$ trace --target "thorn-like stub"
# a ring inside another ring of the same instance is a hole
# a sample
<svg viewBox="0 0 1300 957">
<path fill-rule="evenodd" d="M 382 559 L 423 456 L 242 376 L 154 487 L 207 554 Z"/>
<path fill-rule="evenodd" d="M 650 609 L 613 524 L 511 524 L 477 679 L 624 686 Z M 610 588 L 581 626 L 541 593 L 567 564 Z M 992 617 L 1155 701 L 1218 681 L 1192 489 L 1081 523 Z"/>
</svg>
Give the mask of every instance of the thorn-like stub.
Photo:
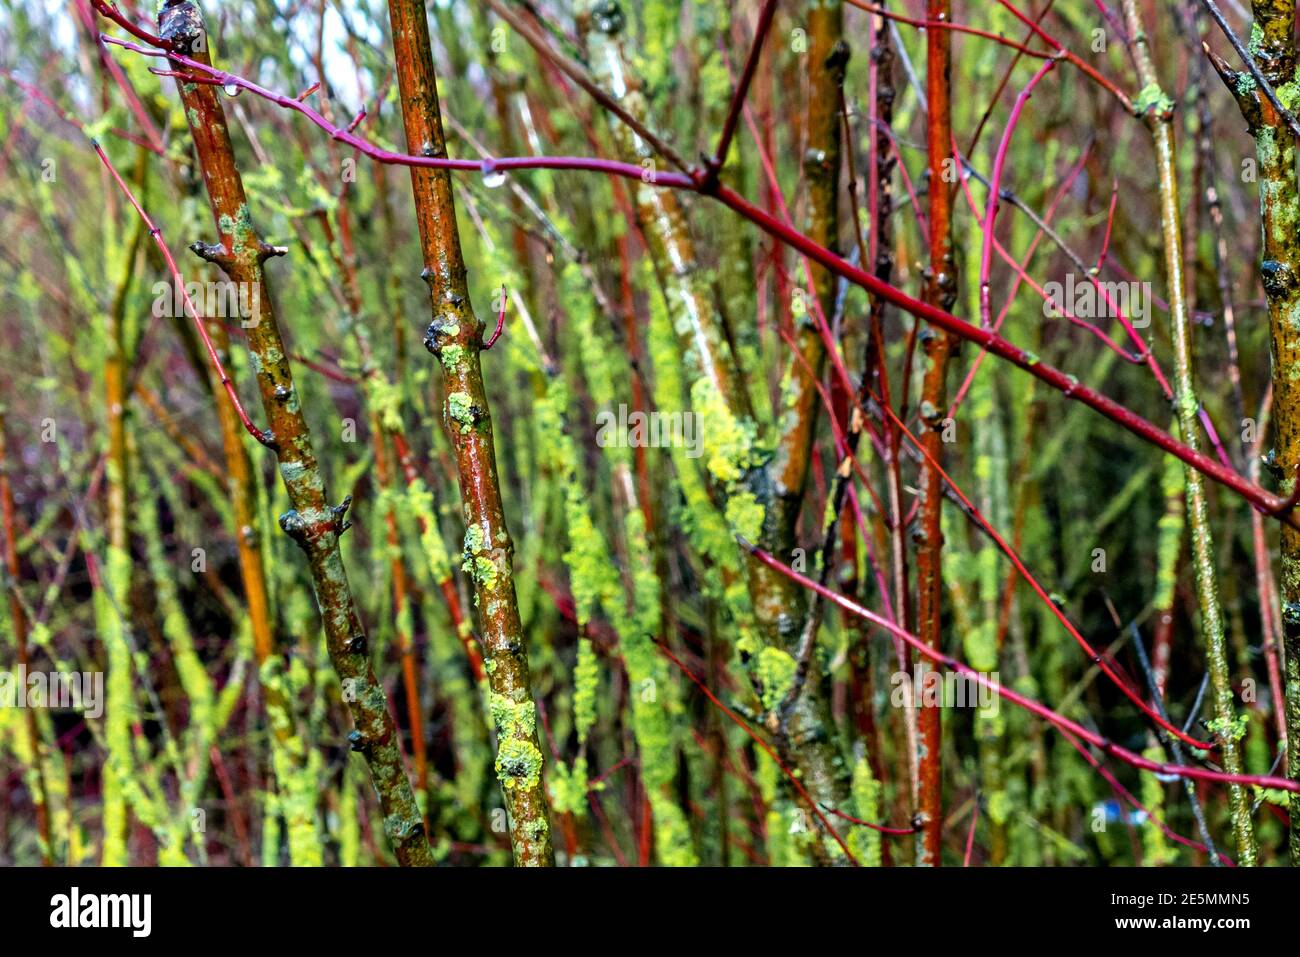
<svg viewBox="0 0 1300 957">
<path fill-rule="evenodd" d="M 233 258 L 222 243 L 206 243 L 197 241 L 189 245 L 189 249 L 202 259 L 220 266 L 224 269 L 232 262 Z"/>
<path fill-rule="evenodd" d="M 260 261 L 264 261 L 270 258 L 285 256 L 288 252 L 288 246 L 278 246 L 259 241 L 258 246 L 258 256 Z"/>
<path fill-rule="evenodd" d="M 344 517 L 353 500 L 351 495 L 347 495 L 339 505 L 329 507 L 333 522 L 336 535 L 340 536 L 352 526 L 352 523 Z"/>
<path fill-rule="evenodd" d="M 420 277 L 426 284 L 431 286 L 434 278 L 433 270 L 427 266 L 420 271 Z"/>
</svg>

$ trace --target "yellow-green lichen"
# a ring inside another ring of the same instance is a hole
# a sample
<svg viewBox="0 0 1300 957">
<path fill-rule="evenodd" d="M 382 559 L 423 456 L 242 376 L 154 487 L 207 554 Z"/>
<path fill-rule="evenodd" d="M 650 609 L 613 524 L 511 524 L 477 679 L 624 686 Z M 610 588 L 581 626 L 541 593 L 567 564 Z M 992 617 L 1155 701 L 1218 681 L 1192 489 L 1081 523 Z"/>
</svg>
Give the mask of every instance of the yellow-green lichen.
<svg viewBox="0 0 1300 957">
<path fill-rule="evenodd" d="M 459 424 L 460 433 L 464 434 L 468 432 L 474 421 L 472 401 L 468 393 L 458 391 L 448 394 L 447 399 L 448 414 Z"/>
<path fill-rule="evenodd" d="M 733 532 L 740 535 L 750 542 L 757 542 L 761 535 L 765 511 L 752 492 L 743 491 L 732 494 L 727 500 L 725 514 L 727 522 Z"/>
<path fill-rule="evenodd" d="M 503 788 L 508 789 L 531 790 L 539 784 L 541 779 L 542 756 L 531 741 L 511 738 L 501 740 L 498 750 L 494 769 Z"/>
<path fill-rule="evenodd" d="M 444 369 L 449 372 L 454 372 L 459 369 L 466 356 L 466 350 L 457 343 L 450 343 L 442 347 L 440 354 L 440 359 Z"/>
<path fill-rule="evenodd" d="M 691 407 L 699 419 L 697 427 L 702 438 L 706 467 L 713 477 L 724 484 L 738 481 L 755 463 L 755 430 L 753 424 L 734 415 L 721 394 L 707 379 L 700 378 L 691 386 Z"/>
<path fill-rule="evenodd" d="M 793 657 L 781 649 L 768 646 L 759 651 L 753 663 L 753 671 L 762 688 L 762 703 L 766 709 L 771 710 L 779 705 L 792 686 L 797 664 Z"/>
<path fill-rule="evenodd" d="M 251 242 L 255 244 L 256 240 L 249 209 L 246 203 L 239 206 L 234 217 L 224 214 L 219 217 L 218 225 L 222 233 L 231 235 L 231 252 L 237 256 L 244 252 Z"/>
</svg>

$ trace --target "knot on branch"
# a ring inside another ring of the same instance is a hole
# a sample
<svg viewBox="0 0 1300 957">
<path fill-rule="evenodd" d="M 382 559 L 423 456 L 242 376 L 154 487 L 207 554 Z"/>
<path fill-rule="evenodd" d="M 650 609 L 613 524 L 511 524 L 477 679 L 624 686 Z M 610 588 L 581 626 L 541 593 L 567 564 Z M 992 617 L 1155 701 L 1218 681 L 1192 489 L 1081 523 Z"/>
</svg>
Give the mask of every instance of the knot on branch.
<svg viewBox="0 0 1300 957">
<path fill-rule="evenodd" d="M 448 312 L 435 317 L 427 328 L 423 339 L 423 343 L 428 351 L 437 357 L 441 358 L 446 347 L 454 343 L 461 333 L 461 318 L 457 313 Z"/>
<path fill-rule="evenodd" d="M 168 42 L 173 50 L 183 55 L 206 50 L 206 32 L 201 10 L 190 0 L 166 0 L 158 16 L 159 34 L 162 39 Z"/>
<path fill-rule="evenodd" d="M 280 516 L 278 522 L 282 530 L 306 551 L 323 535 L 332 532 L 338 536 L 351 527 L 351 523 L 342 518 L 352 500 L 349 495 L 340 505 L 327 507 L 323 513 L 317 512 L 319 517 L 312 519 L 295 509 L 290 509 Z"/>
<path fill-rule="evenodd" d="M 1263 286 L 1267 296 L 1271 299 L 1282 296 L 1293 290 L 1296 285 L 1296 276 L 1293 270 L 1285 263 L 1272 259 L 1266 259 L 1261 264 L 1261 277 Z"/>
<path fill-rule="evenodd" d="M 1300 603 L 1292 602 L 1282 602 L 1282 616 L 1284 624 L 1290 629 L 1300 626 Z"/>
<path fill-rule="evenodd" d="M 291 509 L 280 516 L 278 523 L 283 532 L 305 549 L 308 547 L 308 534 L 311 524 L 295 509 Z"/>
<path fill-rule="evenodd" d="M 851 57 L 851 46 L 842 38 L 837 40 L 823 62 L 825 68 L 831 75 L 836 86 L 843 86 L 847 65 Z"/>
<path fill-rule="evenodd" d="M 187 247 L 201 259 L 219 266 L 224 270 L 229 268 L 233 263 L 234 258 L 222 243 L 207 243 L 196 241 Z"/>
<path fill-rule="evenodd" d="M 346 651 L 351 654 L 365 656 L 368 651 L 368 641 L 367 636 L 363 633 L 359 633 L 349 638 L 345 645 Z"/>
<path fill-rule="evenodd" d="M 1287 515 L 1293 511 L 1300 502 L 1300 462 L 1296 468 L 1296 474 L 1293 480 L 1293 486 L 1289 494 L 1268 510 L 1271 515 L 1278 516 Z M 1275 453 L 1270 451 L 1271 455 Z"/>
<path fill-rule="evenodd" d="M 396 840 L 400 842 L 404 842 L 418 840 L 424 836 L 425 832 L 424 822 L 417 818 L 406 822 L 400 832 L 393 835 Z"/>
</svg>

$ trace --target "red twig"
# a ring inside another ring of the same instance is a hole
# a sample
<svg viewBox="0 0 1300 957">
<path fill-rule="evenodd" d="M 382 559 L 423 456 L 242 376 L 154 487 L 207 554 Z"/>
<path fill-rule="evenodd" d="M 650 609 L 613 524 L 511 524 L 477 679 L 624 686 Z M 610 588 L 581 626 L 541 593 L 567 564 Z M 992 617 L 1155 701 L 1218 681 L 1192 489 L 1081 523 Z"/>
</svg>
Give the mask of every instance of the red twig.
<svg viewBox="0 0 1300 957">
<path fill-rule="evenodd" d="M 980 801 L 977 793 L 972 802 L 972 810 L 971 821 L 968 833 L 963 861 L 963 867 L 969 867 L 971 861 L 975 834 L 979 817 Z"/>
<path fill-rule="evenodd" d="M 231 401 L 243 426 L 259 443 L 272 449 L 275 445 L 274 438 L 267 432 L 257 429 L 242 406 L 232 381 L 228 375 L 213 345 L 202 320 L 186 289 L 184 279 L 159 229 L 144 210 L 129 187 L 122 178 L 98 142 L 91 138 L 92 147 L 149 230 L 150 234 L 165 260 L 209 356 L 220 377 L 221 382 Z"/>
<path fill-rule="evenodd" d="M 129 21 L 117 10 L 115 5 L 109 3 L 104 0 L 91 0 L 92 6 L 103 16 L 120 26 L 132 35 L 145 42 L 165 50 L 170 50 L 172 46 L 171 42 L 142 29 Z M 104 37 L 108 40 L 112 42 L 111 38 Z"/>
<path fill-rule="evenodd" d="M 502 284 L 501 291 L 501 302 L 499 312 L 494 330 L 482 347 L 484 351 L 490 349 L 501 335 L 503 330 L 505 319 L 507 303 L 506 287 Z"/>
<path fill-rule="evenodd" d="M 750 728 L 744 720 L 714 695 L 704 682 L 700 679 L 664 645 L 656 641 L 656 648 L 671 661 L 697 686 L 710 702 L 716 706 L 745 732 L 777 765 L 829 833 L 839 845 L 847 857 L 856 866 L 860 865 L 843 840 L 831 825 L 820 808 L 797 777 L 786 767 L 769 743 Z M 1300 783 L 1296 787 L 1300 791 Z"/>
<path fill-rule="evenodd" d="M 1034 88 L 1055 66 L 1056 59 L 1049 59 L 1036 72 L 1015 100 L 994 159 L 982 228 L 982 244 L 979 279 L 980 325 L 987 328 L 990 318 L 989 283 L 995 234 L 994 229 L 996 215 L 1001 202 L 1001 180 L 1013 132 L 1021 114 L 1031 95 Z"/>
<path fill-rule="evenodd" d="M 867 620 L 892 633 L 923 656 L 943 667 L 967 677 L 980 687 L 985 688 L 1039 717 L 1061 730 L 1083 739 L 1103 753 L 1138 769 L 1169 776 L 1284 790 L 1300 794 L 1300 782 L 1266 775 L 1234 774 L 1196 767 L 1174 765 L 1150 760 L 1119 745 L 1055 711 L 1037 700 L 1008 689 L 962 662 L 927 645 L 914 635 L 820 583 L 797 572 L 747 541 L 738 538 L 740 544 L 764 564 L 850 613 Z"/>
<path fill-rule="evenodd" d="M 759 15 L 749 53 L 730 103 L 714 154 L 707 164 L 706 179 L 715 183 L 718 172 L 725 162 L 747 95 L 748 90 L 760 59 L 764 40 L 774 18 L 777 0 L 766 0 Z"/>
<path fill-rule="evenodd" d="M 1187 446 L 1116 401 L 1078 382 L 1076 378 L 1040 361 L 1037 356 L 938 307 L 921 302 L 816 243 L 725 186 L 720 185 L 709 194 L 742 217 L 839 276 L 932 325 L 978 345 L 1027 372 L 1069 397 L 1077 400 L 1231 490 L 1268 515 L 1282 515 L 1288 523 L 1300 528 L 1300 521 L 1284 508 L 1285 500 L 1252 483 L 1229 466 Z M 241 78 L 179 55 L 172 55 L 173 60 L 300 113 L 332 136 L 377 161 L 396 165 L 478 171 L 539 168 L 593 171 L 640 181 L 645 171 L 641 166 L 601 159 L 567 156 L 511 157 L 482 162 L 408 155 L 385 150 L 331 124 L 309 107 Z M 655 172 L 656 186 L 698 191 L 697 181 L 686 173 Z M 146 56 L 161 57 L 167 54 L 108 36 L 106 41 Z"/>
</svg>

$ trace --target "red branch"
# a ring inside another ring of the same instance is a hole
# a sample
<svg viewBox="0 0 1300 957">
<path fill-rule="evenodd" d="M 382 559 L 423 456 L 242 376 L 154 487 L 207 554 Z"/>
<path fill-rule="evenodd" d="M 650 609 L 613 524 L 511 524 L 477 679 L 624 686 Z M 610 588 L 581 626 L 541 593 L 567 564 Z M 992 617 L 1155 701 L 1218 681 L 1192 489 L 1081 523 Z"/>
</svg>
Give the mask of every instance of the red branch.
<svg viewBox="0 0 1300 957">
<path fill-rule="evenodd" d="M 274 440 L 268 433 L 258 429 L 252 422 L 242 405 L 235 389 L 211 341 L 203 322 L 186 289 L 183 277 L 170 251 L 162 237 L 161 231 L 153 222 L 107 156 L 97 140 L 91 139 L 92 147 L 149 230 L 151 236 L 163 256 L 174 279 L 212 362 L 243 426 L 258 442 L 268 447 L 274 447 Z"/>
<path fill-rule="evenodd" d="M 941 666 L 965 676 L 976 683 L 1048 722 L 1063 732 L 1075 735 L 1104 753 L 1138 769 L 1170 776 L 1283 790 L 1300 794 L 1300 782 L 1266 775 L 1233 774 L 1196 767 L 1183 766 L 1153 761 L 1127 749 L 1092 731 L 1036 700 L 1009 689 L 960 661 L 927 645 L 914 635 L 839 593 L 797 572 L 749 542 L 738 538 L 739 543 L 764 564 L 850 613 L 871 622 L 895 635 L 921 655 Z"/>
</svg>

